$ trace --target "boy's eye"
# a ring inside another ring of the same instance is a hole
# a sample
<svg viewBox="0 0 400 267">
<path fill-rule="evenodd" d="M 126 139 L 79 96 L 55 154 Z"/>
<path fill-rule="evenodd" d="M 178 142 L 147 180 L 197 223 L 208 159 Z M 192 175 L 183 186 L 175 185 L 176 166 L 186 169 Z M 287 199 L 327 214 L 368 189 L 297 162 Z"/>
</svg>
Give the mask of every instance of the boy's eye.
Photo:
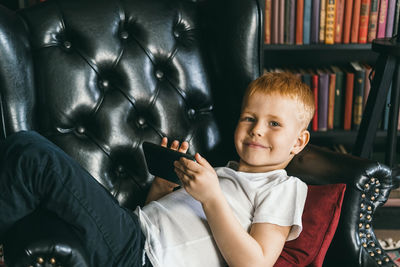
<svg viewBox="0 0 400 267">
<path fill-rule="evenodd" d="M 270 126 L 275 127 L 281 126 L 280 125 L 280 123 L 275 121 L 271 121 L 270 124 Z"/>
<path fill-rule="evenodd" d="M 240 120 L 248 122 L 253 122 L 256 120 L 254 118 L 250 117 L 244 117 Z"/>
</svg>

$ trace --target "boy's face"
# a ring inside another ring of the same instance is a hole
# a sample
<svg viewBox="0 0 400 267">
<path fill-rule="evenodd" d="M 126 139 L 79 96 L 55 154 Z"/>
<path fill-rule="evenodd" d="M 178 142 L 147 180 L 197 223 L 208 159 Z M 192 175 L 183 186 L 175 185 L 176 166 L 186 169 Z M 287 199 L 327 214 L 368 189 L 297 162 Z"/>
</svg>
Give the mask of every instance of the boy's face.
<svg viewBox="0 0 400 267">
<path fill-rule="evenodd" d="M 303 130 L 303 126 L 298 119 L 298 103 L 294 100 L 280 95 L 276 93 L 268 95 L 257 92 L 249 97 L 243 107 L 241 115 L 235 133 L 234 139 L 237 152 L 240 157 L 239 166 L 239 171 L 252 172 L 265 172 L 273 170 L 285 168 L 295 154 L 301 151 L 307 143 L 309 138 L 309 131 Z"/>
</svg>

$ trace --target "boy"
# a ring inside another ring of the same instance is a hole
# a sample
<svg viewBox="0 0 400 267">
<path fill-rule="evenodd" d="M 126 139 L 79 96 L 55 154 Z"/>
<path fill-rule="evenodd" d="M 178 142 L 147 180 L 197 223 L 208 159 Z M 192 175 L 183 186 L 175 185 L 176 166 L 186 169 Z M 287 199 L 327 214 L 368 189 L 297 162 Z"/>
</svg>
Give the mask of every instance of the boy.
<svg viewBox="0 0 400 267">
<path fill-rule="evenodd" d="M 30 135 L 15 142 L 7 140 L 0 150 L 3 159 L 0 163 L 0 187 L 7 193 L 0 196 L 0 203 L 6 212 L 5 216 L 0 216 L 0 239 L 10 225 L 41 204 L 78 228 L 88 250 L 92 266 L 140 266 L 142 248 L 153 266 L 258 266 L 272 266 L 279 256 L 286 240 L 296 239 L 301 230 L 301 218 L 307 190 L 306 185 L 297 178 L 287 176 L 284 170 L 294 155 L 300 152 L 309 141 L 309 133 L 306 128 L 314 113 L 313 96 L 308 87 L 289 74 L 268 73 L 251 83 L 244 97 L 241 114 L 235 134 L 235 145 L 240 159 L 238 163 L 232 162 L 226 167 L 214 169 L 197 153 L 195 162 L 183 158 L 174 163 L 176 171 L 183 184 L 183 189 L 172 192 L 175 185 L 156 177 L 148 196 L 148 203 L 143 209 L 137 208 L 136 216 L 118 206 L 109 194 L 95 183 L 91 177 L 58 149 L 39 137 Z M 189 145 L 184 141 L 178 150 L 186 152 Z M 180 144 L 175 140 L 170 147 L 177 150 Z M 167 139 L 163 137 L 162 145 L 167 146 Z M 140 229 L 145 236 L 144 245 L 140 233 Z"/>
</svg>

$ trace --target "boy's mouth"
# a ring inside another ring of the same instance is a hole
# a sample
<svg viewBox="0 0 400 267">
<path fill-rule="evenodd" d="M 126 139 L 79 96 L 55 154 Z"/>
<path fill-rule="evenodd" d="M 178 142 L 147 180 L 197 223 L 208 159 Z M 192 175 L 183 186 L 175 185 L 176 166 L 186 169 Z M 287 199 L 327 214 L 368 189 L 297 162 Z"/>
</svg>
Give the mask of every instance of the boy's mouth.
<svg viewBox="0 0 400 267">
<path fill-rule="evenodd" d="M 257 148 L 266 149 L 270 147 L 264 145 L 257 142 L 249 141 L 251 142 L 245 142 L 245 145 L 253 148 Z"/>
</svg>

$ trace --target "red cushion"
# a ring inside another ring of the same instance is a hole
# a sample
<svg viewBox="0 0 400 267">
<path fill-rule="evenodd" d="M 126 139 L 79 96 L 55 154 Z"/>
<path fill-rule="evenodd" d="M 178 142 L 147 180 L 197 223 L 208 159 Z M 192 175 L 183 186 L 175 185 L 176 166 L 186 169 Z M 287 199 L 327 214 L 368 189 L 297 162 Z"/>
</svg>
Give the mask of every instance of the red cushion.
<svg viewBox="0 0 400 267">
<path fill-rule="evenodd" d="M 274 267 L 303 266 L 322 266 L 324 258 L 335 233 L 338 223 L 346 185 L 344 184 L 331 184 L 329 185 L 308 185 L 308 193 L 302 217 L 303 229 L 299 237 L 294 240 L 286 242 L 282 252 Z"/>
</svg>

